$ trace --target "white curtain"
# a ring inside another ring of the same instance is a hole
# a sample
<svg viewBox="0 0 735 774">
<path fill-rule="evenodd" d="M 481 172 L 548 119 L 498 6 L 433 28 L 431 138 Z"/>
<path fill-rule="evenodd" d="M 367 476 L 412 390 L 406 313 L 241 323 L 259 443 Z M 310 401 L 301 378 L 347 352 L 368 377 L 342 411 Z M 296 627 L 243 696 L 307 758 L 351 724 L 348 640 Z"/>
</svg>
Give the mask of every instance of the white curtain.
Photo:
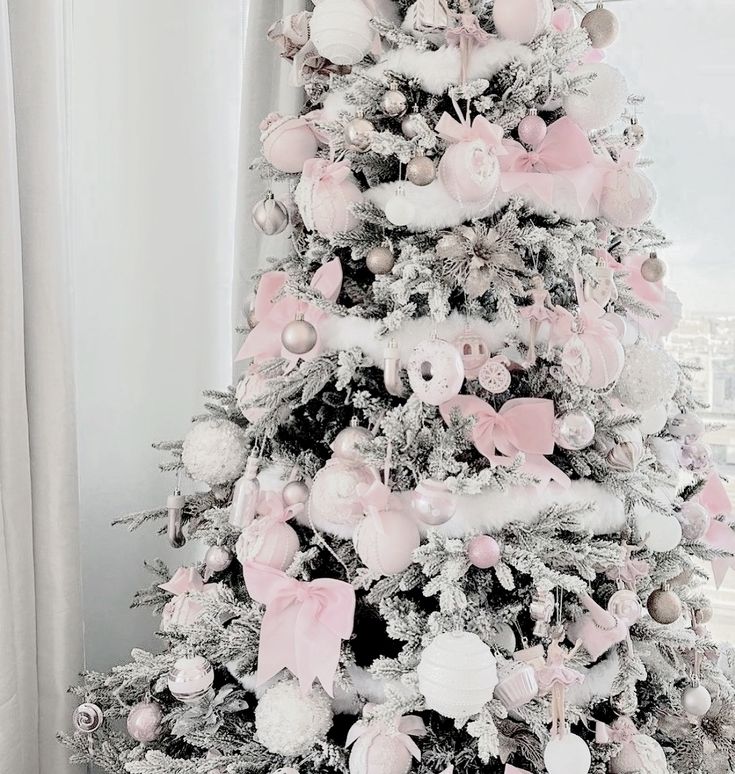
<svg viewBox="0 0 735 774">
<path fill-rule="evenodd" d="M 65 750 L 55 741 L 55 731 L 68 727 L 72 702 L 65 692 L 81 667 L 77 490 L 73 385 L 69 346 L 66 133 L 65 22 L 61 0 L 0 0 L 0 769 L 9 774 L 60 774 L 69 771 Z"/>
</svg>

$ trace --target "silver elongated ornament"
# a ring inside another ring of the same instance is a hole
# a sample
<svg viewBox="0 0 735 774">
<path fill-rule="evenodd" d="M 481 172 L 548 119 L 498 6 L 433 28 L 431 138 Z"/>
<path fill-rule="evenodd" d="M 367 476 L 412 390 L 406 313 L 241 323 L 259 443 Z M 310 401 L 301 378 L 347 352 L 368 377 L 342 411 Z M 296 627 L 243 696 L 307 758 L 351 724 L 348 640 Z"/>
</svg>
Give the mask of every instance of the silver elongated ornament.
<svg viewBox="0 0 735 774">
<path fill-rule="evenodd" d="M 175 548 L 181 548 L 186 542 L 182 527 L 183 519 L 183 512 L 185 504 L 185 498 L 177 488 L 167 499 L 168 522 L 167 535 L 170 545 Z"/>
<path fill-rule="evenodd" d="M 394 396 L 401 397 L 404 393 L 404 387 L 400 376 L 401 368 L 397 342 L 395 339 L 391 339 L 384 353 L 384 384 L 388 393 Z"/>
</svg>

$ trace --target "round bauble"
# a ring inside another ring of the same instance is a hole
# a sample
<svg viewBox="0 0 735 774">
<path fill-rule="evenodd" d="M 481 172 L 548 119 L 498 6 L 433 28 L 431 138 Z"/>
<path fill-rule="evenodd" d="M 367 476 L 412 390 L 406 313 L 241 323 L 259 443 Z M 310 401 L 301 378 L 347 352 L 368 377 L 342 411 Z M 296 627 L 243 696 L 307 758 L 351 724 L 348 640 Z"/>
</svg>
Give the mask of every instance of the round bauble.
<svg viewBox="0 0 735 774">
<path fill-rule="evenodd" d="M 532 148 L 540 144 L 546 136 L 547 132 L 547 126 L 544 120 L 538 116 L 537 111 L 534 109 L 525 117 L 520 122 L 518 126 L 518 135 L 521 141 L 526 145 Z"/>
<path fill-rule="evenodd" d="M 384 113 L 390 117 L 396 118 L 405 114 L 408 107 L 408 101 L 406 96 L 401 92 L 395 89 L 390 89 L 386 91 L 381 99 L 381 108 Z"/>
<path fill-rule="evenodd" d="M 451 632 L 438 635 L 423 651 L 417 670 L 419 689 L 424 697 L 428 709 L 433 710 L 445 717 L 454 719 L 467 718 L 480 712 L 485 704 L 492 699 L 494 690 L 498 682 L 496 659 L 490 649 L 477 635 L 467 632 Z"/>
<path fill-rule="evenodd" d="M 413 158 L 408 164 L 406 170 L 406 174 L 408 181 L 417 186 L 422 187 L 430 185 L 436 178 L 436 168 L 433 161 L 425 156 L 421 155 Z"/>
<path fill-rule="evenodd" d="M 330 699 L 321 688 L 315 687 L 304 695 L 296 681 L 289 680 L 278 683 L 266 691 L 259 701 L 255 711 L 255 723 L 258 741 L 272 753 L 288 757 L 302 756 L 311 751 L 317 742 L 325 738 L 332 725 L 333 715 Z"/>
<path fill-rule="evenodd" d="M 681 617 L 682 611 L 682 603 L 678 596 L 671 590 L 658 589 L 652 592 L 649 597 L 647 603 L 647 609 L 652 619 L 658 623 L 664 625 L 669 625 L 674 623 Z"/>
<path fill-rule="evenodd" d="M 467 557 L 471 565 L 480 569 L 488 569 L 497 566 L 501 559 L 501 550 L 500 546 L 496 540 L 490 536 L 484 535 L 479 535 L 470 539 L 467 545 Z"/>
<path fill-rule="evenodd" d="M 646 547 L 655 553 L 664 553 L 672 550 L 680 544 L 682 537 L 682 530 L 679 521 L 673 516 L 663 515 L 642 507 L 636 509 L 635 516 L 638 530 L 644 539 Z"/>
<path fill-rule="evenodd" d="M 679 381 L 679 372 L 676 362 L 664 349 L 641 338 L 637 344 L 625 349 L 625 363 L 616 387 L 618 395 L 624 404 L 634 410 L 645 410 L 657 404 L 668 402 L 675 394 Z"/>
<path fill-rule="evenodd" d="M 556 418 L 552 427 L 552 433 L 556 444 L 562 448 L 569 450 L 580 450 L 589 446 L 595 438 L 595 425 L 591 418 L 583 411 L 571 411 Z"/>
<path fill-rule="evenodd" d="M 156 740 L 162 733 L 162 723 L 164 715 L 161 707 L 157 702 L 145 701 L 134 706 L 129 713 L 127 719 L 127 730 L 132 739 L 141 743 L 150 743 Z"/>
<path fill-rule="evenodd" d="M 267 394 L 270 388 L 269 381 L 255 367 L 251 366 L 245 373 L 236 390 L 236 397 L 238 405 L 243 415 L 248 421 L 252 423 L 256 422 L 260 419 L 268 412 L 266 408 L 259 406 L 253 406 L 252 403 L 261 397 Z"/>
<path fill-rule="evenodd" d="M 102 725 L 104 721 L 104 715 L 102 709 L 97 705 L 91 702 L 85 702 L 78 706 L 74 711 L 72 718 L 72 722 L 75 729 L 80 732 L 89 734 L 98 730 Z"/>
<path fill-rule="evenodd" d="M 374 39 L 374 32 L 370 24 L 372 14 L 361 0 L 320 0 L 313 12 L 309 25 L 310 39 L 320 55 L 337 65 L 353 65 L 359 63 L 369 51 Z"/>
<path fill-rule="evenodd" d="M 349 761 L 349 768 L 350 774 L 408 774 L 411 768 L 412 755 L 397 735 L 383 732 L 375 735 L 367 734 L 357 739 L 352 748 Z"/>
<path fill-rule="evenodd" d="M 711 467 L 712 463 L 711 449 L 707 444 L 696 441 L 683 444 L 679 453 L 679 461 L 681 466 L 687 470 L 697 473 L 701 473 L 706 471 Z"/>
<path fill-rule="evenodd" d="M 271 193 L 254 205 L 252 212 L 252 220 L 254 225 L 264 234 L 268 236 L 273 236 L 281 233 L 286 229 L 289 224 L 289 215 L 287 207 L 279 200 L 277 200 Z"/>
<path fill-rule="evenodd" d="M 609 761 L 609 774 L 640 774 L 642 763 L 641 756 L 638 751 L 635 744 L 628 744 L 623 746 L 619 753 Z M 650 771 L 655 772 L 667 772 L 665 753 L 657 741 L 648 735 L 637 734 L 635 738 L 645 743 L 641 747 Z"/>
<path fill-rule="evenodd" d="M 482 337 L 478 334 L 473 332 L 470 328 L 466 328 L 462 334 L 453 341 L 453 345 L 460 354 L 463 363 L 465 379 L 477 379 L 481 369 L 488 360 L 490 354 L 486 343 Z"/>
<path fill-rule="evenodd" d="M 711 516 L 705 507 L 696 502 L 688 501 L 683 504 L 677 516 L 681 526 L 684 539 L 691 542 L 699 541 L 704 537 L 708 530 L 711 522 Z"/>
<path fill-rule="evenodd" d="M 402 132 L 407 139 L 415 139 L 426 127 L 426 122 L 416 108 L 413 112 L 408 114 L 402 119 L 401 126 Z"/>
<path fill-rule="evenodd" d="M 194 703 L 206 695 L 212 687 L 214 680 L 214 671 L 211 664 L 202 655 L 191 658 L 182 658 L 177 660 L 168 677 L 168 689 L 175 698 L 184 703 Z"/>
<path fill-rule="evenodd" d="M 613 594 L 608 603 L 608 611 L 614 616 L 624 621 L 627 625 L 631 626 L 641 618 L 643 613 L 643 607 L 639 598 L 636 592 L 628 589 L 620 589 Z"/>
<path fill-rule="evenodd" d="M 308 161 L 294 193 L 294 199 L 306 228 L 328 238 L 340 233 L 350 232 L 360 224 L 352 209 L 352 205 L 362 203 L 364 199 L 363 194 L 351 173 L 344 174 L 347 168 L 343 163 L 332 163 L 322 159 Z"/>
<path fill-rule="evenodd" d="M 702 419 L 697 415 L 690 412 L 679 414 L 671 419 L 668 424 L 668 429 L 672 436 L 688 442 L 699 439 L 705 432 L 706 428 Z"/>
<path fill-rule="evenodd" d="M 488 643 L 491 646 L 511 653 L 515 651 L 516 645 L 516 635 L 512 627 L 508 624 L 504 622 L 493 624 L 487 633 Z"/>
<path fill-rule="evenodd" d="M 624 129 L 624 141 L 627 147 L 637 148 L 643 144 L 646 136 L 644 128 L 640 125 L 636 119 L 632 119 L 630 125 Z"/>
<path fill-rule="evenodd" d="M 244 566 L 247 562 L 252 561 L 283 571 L 289 568 L 300 546 L 298 535 L 290 525 L 284 522 L 271 523 L 257 520 L 243 530 L 237 543 L 236 550 L 238 559 Z"/>
<path fill-rule="evenodd" d="M 521 43 L 529 43 L 545 31 L 550 25 L 554 8 L 552 0 L 495 0 L 493 7 L 493 20 L 497 31 L 501 37 Z"/>
<path fill-rule="evenodd" d="M 496 195 L 500 181 L 500 165 L 494 152 L 481 140 L 469 140 L 451 144 L 446 150 L 440 161 L 438 171 L 441 182 L 449 195 L 461 204 L 486 202 L 490 203 Z"/>
<path fill-rule="evenodd" d="M 570 93 L 563 98 L 563 106 L 567 115 L 583 129 L 590 131 L 604 128 L 615 122 L 623 112 L 628 95 L 628 87 L 624 77 L 617 69 L 603 63 L 581 65 L 575 72 L 575 76 L 595 75 L 594 79 L 581 89 L 586 93 Z"/>
<path fill-rule="evenodd" d="M 387 218 L 393 225 L 401 227 L 406 226 L 413 220 L 416 211 L 415 206 L 406 196 L 405 191 L 402 187 L 397 190 L 395 195 L 389 199 L 385 206 L 385 214 Z"/>
<path fill-rule="evenodd" d="M 666 263 L 655 253 L 651 253 L 649 257 L 641 264 L 641 275 L 647 282 L 656 283 L 662 281 L 666 275 L 667 271 Z"/>
<path fill-rule="evenodd" d="M 353 424 L 340 431 L 330 446 L 334 456 L 339 459 L 350 463 L 364 462 L 364 455 L 362 448 L 374 440 L 373 434 L 367 429 L 356 424 L 353 418 Z"/>
<path fill-rule="evenodd" d="M 317 343 L 318 339 L 318 334 L 315 327 L 309 322 L 303 319 L 297 319 L 288 323 L 283 329 L 281 335 L 281 342 L 285 349 L 289 352 L 296 355 L 303 355 L 313 350 Z"/>
<path fill-rule="evenodd" d="M 182 462 L 191 478 L 215 486 L 228 484 L 238 479 L 243 472 L 248 455 L 248 444 L 245 432 L 236 424 L 228 420 L 216 418 L 210 418 L 196 422 L 185 437 L 182 448 Z"/>
<path fill-rule="evenodd" d="M 395 256 L 392 250 L 388 246 L 382 245 L 371 248 L 366 257 L 366 265 L 369 271 L 375 275 L 381 275 L 390 273 L 395 265 Z"/>
<path fill-rule="evenodd" d="M 601 49 L 610 46 L 617 39 L 619 31 L 619 23 L 617 17 L 610 11 L 604 8 L 600 1 L 595 9 L 588 12 L 583 18 L 581 22 L 581 27 L 588 33 L 593 48 Z"/>
<path fill-rule="evenodd" d="M 411 498 L 411 507 L 416 517 L 423 523 L 430 526 L 438 526 L 447 522 L 456 514 L 457 504 L 455 495 L 449 491 L 444 483 L 430 479 L 425 479 L 420 482 Z"/>
<path fill-rule="evenodd" d="M 562 736 L 552 738 L 547 745 L 544 752 L 544 762 L 549 774 L 588 774 L 591 766 L 591 754 L 588 746 L 584 740 L 574 734 L 567 733 Z"/>
<path fill-rule="evenodd" d="M 309 159 L 316 157 L 318 150 L 318 141 L 309 123 L 305 118 L 292 116 L 283 117 L 277 114 L 272 114 L 261 125 L 262 132 L 261 137 L 263 155 L 267 161 L 280 171 L 293 174 L 301 172 L 305 162 Z"/>
<path fill-rule="evenodd" d="M 504 356 L 496 356 L 488 360 L 481 368 L 478 374 L 478 381 L 482 387 L 492 394 L 501 394 L 509 389 L 511 385 L 512 379 L 510 371 L 508 367 L 509 361 Z"/>
<path fill-rule="evenodd" d="M 358 487 L 375 482 L 376 473 L 365 464 L 354 464 L 343 461 L 332 461 L 319 471 L 313 480 L 309 503 L 309 513 L 317 528 L 329 532 L 336 531 L 342 535 L 351 535 L 355 527 L 364 516 L 363 508 L 358 498 Z"/>
<path fill-rule="evenodd" d="M 309 488 L 306 482 L 302 480 L 294 480 L 288 482 L 284 487 L 282 493 L 283 502 L 287 507 L 307 503 L 309 498 Z"/>
<path fill-rule="evenodd" d="M 643 436 L 656 435 L 666 426 L 668 419 L 668 412 L 666 404 L 659 404 L 647 409 L 643 410 L 639 412 L 641 419 L 638 427 L 640 432 Z"/>
<path fill-rule="evenodd" d="M 362 153 L 366 152 L 370 149 L 375 132 L 375 128 L 371 121 L 364 118 L 358 117 L 353 119 L 345 126 L 344 133 L 345 141 L 348 149 L 354 151 Z"/>
<path fill-rule="evenodd" d="M 712 698 L 708 690 L 702 685 L 688 687 L 684 692 L 682 699 L 682 705 L 686 713 L 697 717 L 701 717 L 705 716 L 712 706 Z"/>
<path fill-rule="evenodd" d="M 500 670 L 500 679 L 494 691 L 494 696 L 510 711 L 518 709 L 533 700 L 538 695 L 539 689 L 535 670 L 532 665 L 509 661 Z"/>
<path fill-rule="evenodd" d="M 231 552 L 226 546 L 218 545 L 212 545 L 206 552 L 204 561 L 205 563 L 206 573 L 210 576 L 215 573 L 222 572 L 228 568 L 232 562 L 233 557 Z"/>
<path fill-rule="evenodd" d="M 360 521 L 356 528 L 353 539 L 356 552 L 365 566 L 374 573 L 386 576 L 394 575 L 402 572 L 408 568 L 412 561 L 413 553 L 419 546 L 421 541 L 419 530 L 413 520 L 406 514 L 401 511 L 371 512 Z"/>
<path fill-rule="evenodd" d="M 623 167 L 612 171 L 606 175 L 600 202 L 600 215 L 614 225 L 620 228 L 631 228 L 640 226 L 652 216 L 657 200 L 657 192 L 651 180 L 642 172 L 634 168 Z"/>
<path fill-rule="evenodd" d="M 407 365 L 407 371 L 411 388 L 424 403 L 437 406 L 455 396 L 459 393 L 465 378 L 464 367 L 461 356 L 454 346 L 445 341 L 434 339 L 421 343 L 415 348 Z"/>
</svg>

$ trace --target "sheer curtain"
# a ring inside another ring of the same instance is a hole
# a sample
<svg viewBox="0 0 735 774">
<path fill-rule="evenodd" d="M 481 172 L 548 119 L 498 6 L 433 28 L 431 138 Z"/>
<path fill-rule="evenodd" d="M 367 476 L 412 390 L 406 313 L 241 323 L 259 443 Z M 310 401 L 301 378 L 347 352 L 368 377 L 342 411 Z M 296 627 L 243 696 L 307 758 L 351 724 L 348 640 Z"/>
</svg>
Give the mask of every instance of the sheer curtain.
<svg viewBox="0 0 735 774">
<path fill-rule="evenodd" d="M 81 629 L 79 595 L 78 515 L 73 385 L 70 353 L 67 213 L 65 23 L 62 4 L 53 0 L 0 0 L 0 622 L 0 769 L 21 774 L 60 774 L 69 770 L 65 752 L 55 740 L 56 730 L 68 726 L 71 702 L 65 691 L 81 667 Z"/>
</svg>

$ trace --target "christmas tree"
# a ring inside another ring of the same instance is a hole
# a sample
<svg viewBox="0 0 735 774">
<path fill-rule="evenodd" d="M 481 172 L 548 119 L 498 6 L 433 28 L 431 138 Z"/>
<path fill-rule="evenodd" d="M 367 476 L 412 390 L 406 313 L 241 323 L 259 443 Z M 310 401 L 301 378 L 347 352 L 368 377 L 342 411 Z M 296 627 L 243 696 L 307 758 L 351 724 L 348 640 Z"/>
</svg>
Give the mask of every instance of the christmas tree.
<svg viewBox="0 0 735 774">
<path fill-rule="evenodd" d="M 192 495 L 172 494 L 166 507 L 122 519 L 133 528 L 161 522 L 174 546 L 200 540 L 207 553 L 201 564 L 176 570 L 154 563 L 155 584 L 134 599 L 161 612 L 161 653 L 134 652 L 132 661 L 107 673 L 85 673 L 73 733 L 64 737 L 77 761 L 128 774 L 397 774 L 723 772 L 735 770 L 735 657 L 717 646 L 706 627 L 713 610 L 702 590 L 710 563 L 721 582 L 735 554 L 730 503 L 709 454 L 691 387 L 691 367 L 674 361 L 662 345 L 678 319 L 676 296 L 663 284 L 665 236 L 650 221 L 657 197 L 639 156 L 645 137 L 623 74 L 603 61 L 618 32 L 618 19 L 602 3 L 588 9 L 568 0 L 322 0 L 313 9 L 277 21 L 267 32 L 305 93 L 301 116 L 269 115 L 262 123 L 262 155 L 253 165 L 270 189 L 253 211 L 253 221 L 267 236 L 290 230 L 290 247 L 259 275 L 240 355 L 246 371 L 235 389 L 207 394 L 207 414 L 197 418 L 182 443 L 161 444 L 172 456 L 163 467 L 199 482 Z"/>
</svg>

